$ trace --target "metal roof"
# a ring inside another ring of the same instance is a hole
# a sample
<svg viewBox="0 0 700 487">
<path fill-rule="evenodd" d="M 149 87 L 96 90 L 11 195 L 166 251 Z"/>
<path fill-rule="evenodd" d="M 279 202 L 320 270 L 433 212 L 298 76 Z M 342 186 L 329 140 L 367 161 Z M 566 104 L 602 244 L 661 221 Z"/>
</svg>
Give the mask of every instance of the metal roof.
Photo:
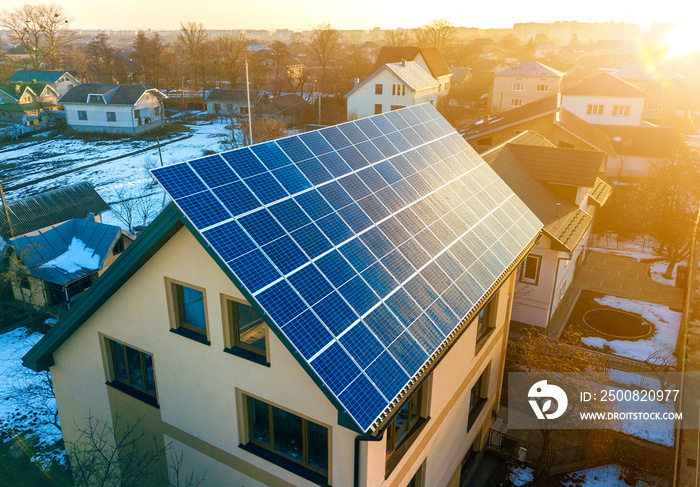
<svg viewBox="0 0 700 487">
<path fill-rule="evenodd" d="M 25 82 L 52 83 L 56 83 L 63 75 L 68 73 L 65 71 L 57 70 L 51 71 L 29 70 L 18 70 L 6 81 L 11 82 Z"/>
<path fill-rule="evenodd" d="M 102 94 L 105 105 L 133 105 L 148 91 L 161 100 L 167 97 L 156 89 L 150 86 L 139 84 L 116 84 L 94 83 L 84 83 L 74 87 L 59 99 L 61 103 L 88 104 L 88 98 L 90 94 Z M 90 103 L 98 105 L 101 103 L 93 103 Z"/>
<path fill-rule="evenodd" d="M 513 67 L 501 71 L 495 74 L 497 76 L 521 76 L 544 77 L 553 77 L 560 78 L 563 74 L 562 72 L 535 61 L 525 61 Z"/>
</svg>

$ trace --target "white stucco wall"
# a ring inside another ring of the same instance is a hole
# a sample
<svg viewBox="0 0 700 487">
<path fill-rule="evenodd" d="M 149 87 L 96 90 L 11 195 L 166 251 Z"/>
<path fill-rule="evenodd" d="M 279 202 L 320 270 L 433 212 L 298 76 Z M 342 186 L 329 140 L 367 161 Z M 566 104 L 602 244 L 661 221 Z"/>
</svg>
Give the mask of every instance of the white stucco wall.
<svg viewBox="0 0 700 487">
<path fill-rule="evenodd" d="M 618 125 L 635 126 L 640 125 L 642 118 L 642 114 L 644 107 L 644 97 L 625 97 L 562 95 L 561 106 L 587 122 L 597 125 Z M 613 116 L 613 107 L 616 105 L 630 105 L 629 116 Z M 588 115 L 587 112 L 588 105 L 604 105 L 603 111 L 603 115 Z"/>
<path fill-rule="evenodd" d="M 558 92 L 559 82 L 560 78 L 556 77 L 511 76 L 500 75 L 494 77 L 493 91 L 491 97 L 491 106 L 490 110 L 491 116 L 517 107 L 511 106 L 511 100 L 516 99 L 522 100 L 522 105 L 550 96 L 554 95 Z M 523 83 L 523 91 L 513 91 L 513 84 L 516 83 L 516 78 L 518 83 Z M 548 86 L 548 91 L 537 92 L 537 85 L 543 84 Z"/>
<path fill-rule="evenodd" d="M 88 104 L 81 104 L 71 103 L 65 104 L 66 121 L 69 126 L 78 131 L 99 131 L 133 133 L 139 132 L 148 126 L 148 128 L 160 125 L 163 120 L 163 111 L 160 116 L 156 116 L 155 110 L 160 104 L 155 96 L 145 93 L 134 106 L 118 105 Z M 107 120 L 106 112 L 115 112 L 116 119 L 113 123 Z M 86 111 L 88 120 L 79 120 L 77 111 Z M 136 109 L 141 111 L 141 126 L 135 116 Z M 150 124 L 145 124 L 145 118 L 151 118 Z"/>
</svg>

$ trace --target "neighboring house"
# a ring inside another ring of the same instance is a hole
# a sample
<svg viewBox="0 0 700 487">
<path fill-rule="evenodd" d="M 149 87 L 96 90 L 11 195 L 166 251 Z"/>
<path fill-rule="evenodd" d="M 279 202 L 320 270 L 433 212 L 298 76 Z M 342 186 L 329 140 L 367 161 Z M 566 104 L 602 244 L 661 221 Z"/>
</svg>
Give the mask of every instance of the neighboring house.
<svg viewBox="0 0 700 487">
<path fill-rule="evenodd" d="M 609 158 L 606 172 L 606 176 L 618 181 L 637 178 L 646 176 L 649 162 L 654 161 L 667 161 L 673 158 L 677 148 L 683 145 L 682 137 L 676 129 L 672 127 L 644 126 L 609 126 L 601 128 L 608 136 L 616 154 L 614 158 Z"/>
<path fill-rule="evenodd" d="M 86 83 L 74 87 L 60 99 L 60 103 L 65 106 L 66 121 L 69 127 L 80 132 L 104 132 L 130 134 L 136 134 L 153 129 L 162 127 L 165 121 L 163 103 L 166 96 L 156 89 L 149 86 L 138 84 L 122 84 Z"/>
<path fill-rule="evenodd" d="M 209 91 L 204 98 L 207 113 L 218 116 L 247 115 L 248 111 L 248 101 L 247 94 L 245 89 L 224 89 L 216 88 Z M 255 108 L 258 103 L 267 96 L 264 91 L 256 90 L 250 90 L 250 99 L 251 109 L 255 114 Z"/>
<path fill-rule="evenodd" d="M 37 125 L 41 122 L 48 122 L 49 112 L 58 108 L 58 94 L 48 83 L 17 83 L 0 84 L 0 122 L 17 123 L 33 123 Z"/>
<path fill-rule="evenodd" d="M 110 209 L 108 204 L 104 201 L 89 183 L 83 182 L 43 193 L 7 204 L 7 208 L 10 218 L 10 226 L 6 219 L 6 213 L 3 208 L 0 212 L 0 236 L 6 240 L 11 238 L 51 227 L 75 218 L 84 219 L 93 214 L 90 218 L 100 223 L 100 214 Z"/>
<path fill-rule="evenodd" d="M 559 53 L 562 49 L 562 47 L 553 45 L 546 43 L 548 44 L 543 44 L 536 47 L 534 53 L 534 57 L 538 59 L 543 59 L 548 58 Z"/>
<path fill-rule="evenodd" d="M 467 67 L 451 67 L 450 70 L 452 74 L 451 83 L 451 89 L 465 89 L 473 77 L 471 68 Z"/>
<path fill-rule="evenodd" d="M 14 299 L 29 303 L 36 308 L 49 308 L 59 305 L 70 305 L 78 294 L 89 288 L 95 280 L 129 245 L 135 237 L 116 226 L 99 223 L 93 220 L 73 219 L 61 224 L 10 239 L 8 244 L 10 248 L 9 263 Z"/>
<path fill-rule="evenodd" d="M 313 107 L 305 100 L 300 96 L 296 94 L 287 94 L 272 98 L 263 98 L 258 104 L 254 113 L 261 116 L 275 118 L 283 122 L 288 125 L 297 126 L 307 124 L 311 119 L 313 112 Z"/>
<path fill-rule="evenodd" d="M 378 114 L 427 102 L 435 105 L 438 98 L 439 82 L 415 61 L 403 61 L 383 65 L 360 83 L 356 83 L 354 88 L 344 96 L 347 100 L 347 119 L 362 118 L 374 114 Z"/>
<path fill-rule="evenodd" d="M 55 71 L 25 70 L 17 70 L 8 80 L 8 82 L 37 83 L 45 83 L 49 85 L 58 93 L 59 97 L 64 95 L 74 87 L 81 83 L 76 78 L 68 72 L 59 70 Z"/>
<path fill-rule="evenodd" d="M 117 416 L 128 422 L 137 417 L 160 445 L 171 445 L 176 456 L 164 456 L 158 466 L 167 476 L 169 460 L 182 457 L 184 471 L 205 476 L 203 486 L 245 485 L 304 486 L 452 486 L 467 483 L 469 468 L 487 440 L 493 414 L 498 411 L 515 271 L 535 243 L 543 224 L 431 106 L 426 104 L 153 170 L 154 175 L 174 199 L 74 307 L 23 359 L 28 368 L 51 371 L 66 446 L 78 440 L 78 429 L 90 417 L 109 427 Z"/>
<path fill-rule="evenodd" d="M 681 75 L 656 64 L 645 62 L 638 62 L 614 72 L 615 76 L 632 84 L 647 94 L 641 119 L 655 123 L 659 123 L 675 113 L 678 103 L 681 86 L 684 79 Z"/>
<path fill-rule="evenodd" d="M 483 152 L 510 139 L 519 134 L 529 130 L 539 133 L 558 147 L 600 151 L 604 153 L 608 159 L 615 158 L 615 152 L 606 133 L 600 127 L 590 124 L 567 110 L 562 108 L 557 108 L 557 96 L 553 95 L 512 110 L 504 112 L 493 118 L 486 117 L 459 130 L 465 139 L 479 152 Z"/>
<path fill-rule="evenodd" d="M 305 66 L 298 58 L 288 53 L 284 53 L 280 57 L 279 61 L 280 65 L 279 74 L 280 80 L 280 86 L 288 87 L 287 79 L 293 80 L 298 84 L 303 78 Z M 269 49 L 266 49 L 261 52 L 265 59 L 262 63 L 267 69 L 263 70 L 265 74 L 265 79 L 260 79 L 259 81 L 270 84 L 274 84 L 277 76 L 277 60 L 273 51 Z"/>
<path fill-rule="evenodd" d="M 429 72 L 438 82 L 438 92 L 439 96 L 446 96 L 450 91 L 452 73 L 442 54 L 436 48 L 430 47 L 405 47 L 383 46 L 379 52 L 374 67 L 375 71 L 379 70 L 383 65 L 391 63 L 394 64 L 404 61 L 413 61 L 419 64 L 421 68 Z"/>
<path fill-rule="evenodd" d="M 602 72 L 592 77 L 562 90 L 561 97 L 561 107 L 569 111 L 589 123 L 596 125 L 640 125 L 647 95 L 632 84 L 606 72 Z"/>
<path fill-rule="evenodd" d="M 526 61 L 515 66 L 498 72 L 494 76 L 494 81 L 491 95 L 490 112 L 492 116 L 502 112 L 516 108 L 532 102 L 558 93 L 560 81 L 563 73 L 535 61 Z"/>
<path fill-rule="evenodd" d="M 482 154 L 484 159 L 543 223 L 542 238 L 528 255 L 519 270 L 515 290 L 512 317 L 513 321 L 541 327 L 546 327 L 575 276 L 586 254 L 596 207 L 603 205 L 613 189 L 598 177 L 605 155 L 596 151 L 558 148 L 540 135 L 527 131 Z"/>
</svg>

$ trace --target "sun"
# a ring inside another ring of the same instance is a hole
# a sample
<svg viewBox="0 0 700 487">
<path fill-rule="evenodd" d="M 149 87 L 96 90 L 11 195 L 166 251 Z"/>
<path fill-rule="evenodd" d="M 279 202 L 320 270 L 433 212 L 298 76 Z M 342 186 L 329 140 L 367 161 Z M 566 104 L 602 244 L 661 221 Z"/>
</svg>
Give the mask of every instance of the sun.
<svg viewBox="0 0 700 487">
<path fill-rule="evenodd" d="M 700 50 L 700 36 L 698 36 L 697 27 L 686 23 L 684 23 L 677 26 L 676 28 L 669 32 L 666 38 L 666 43 L 669 49 L 668 54 L 669 57 L 681 57 L 693 51 Z"/>
</svg>

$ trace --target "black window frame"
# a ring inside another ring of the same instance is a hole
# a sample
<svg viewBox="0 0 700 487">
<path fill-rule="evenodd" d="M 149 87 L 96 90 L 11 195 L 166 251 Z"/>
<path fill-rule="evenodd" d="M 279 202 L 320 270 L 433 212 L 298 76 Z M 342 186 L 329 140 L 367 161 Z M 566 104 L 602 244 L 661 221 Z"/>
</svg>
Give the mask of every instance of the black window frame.
<svg viewBox="0 0 700 487">
<path fill-rule="evenodd" d="M 210 328 L 206 295 L 205 289 L 189 284 L 168 280 L 170 304 L 173 313 L 170 331 L 177 334 L 201 343 L 208 345 L 212 344 L 209 339 Z M 182 290 L 186 288 L 202 293 L 202 302 L 205 326 L 205 329 L 190 324 L 185 321 L 184 302 Z"/>
<path fill-rule="evenodd" d="M 118 255 L 122 253 L 125 249 L 125 245 L 124 238 L 122 235 L 117 241 L 114 246 L 112 251 L 113 255 Z"/>
<path fill-rule="evenodd" d="M 88 119 L 88 115 L 86 110 L 77 110 L 77 112 L 78 120 L 83 121 L 89 120 Z"/>
<path fill-rule="evenodd" d="M 488 380 L 490 372 L 490 363 L 482 372 L 479 377 L 470 390 L 470 399 L 468 413 L 468 418 L 467 431 L 471 431 L 474 424 L 488 401 L 488 395 L 489 387 Z M 487 381 L 485 386 L 483 381 Z"/>
<path fill-rule="evenodd" d="M 267 324 L 264 320 L 264 317 L 260 316 L 260 324 L 265 327 L 264 351 L 241 340 L 238 325 L 238 305 L 250 306 L 250 304 L 241 302 L 233 298 L 222 295 L 222 304 L 225 308 L 225 323 L 228 333 L 228 341 L 227 346 L 224 351 L 263 365 L 269 366 L 268 355 L 269 345 Z"/>
<path fill-rule="evenodd" d="M 331 428 L 327 426 L 308 419 L 293 412 L 244 393 L 243 398 L 245 406 L 245 418 L 248 433 L 245 444 L 238 445 L 243 449 L 262 457 L 278 465 L 320 485 L 328 485 L 328 476 L 332 459 L 330 455 Z M 275 410 L 294 416 L 302 421 L 301 431 L 302 435 L 301 461 L 293 457 L 280 452 L 275 449 Z M 326 471 L 310 463 L 309 462 L 309 438 L 308 432 L 309 424 L 326 429 Z M 253 432 L 254 427 L 253 416 L 253 401 L 257 401 L 268 408 L 269 444 L 254 437 Z"/>
<path fill-rule="evenodd" d="M 119 341 L 105 337 L 105 343 L 111 368 L 111 377 L 107 384 L 140 400 L 155 407 L 159 407 L 157 396 L 156 372 L 155 359 L 153 354 L 136 348 Z M 129 369 L 128 363 L 127 349 L 132 350 L 138 354 L 140 363 L 143 383 L 143 387 L 136 386 L 131 380 L 131 373 Z M 116 344 L 120 345 L 122 349 L 124 363 L 127 376 L 127 381 L 120 378 L 118 373 L 119 367 L 117 360 L 118 351 L 115 346 Z M 147 371 L 146 360 L 146 354 L 150 357 L 152 367 L 153 385 L 153 392 L 149 388 L 150 379 Z"/>
<path fill-rule="evenodd" d="M 539 281 L 539 277 L 541 269 L 542 256 L 537 254 L 528 254 L 523 261 L 520 272 L 519 281 L 526 284 L 537 286 Z M 535 275 L 534 279 L 526 277 L 526 271 L 528 268 L 528 259 L 536 259 L 536 268 Z"/>
<path fill-rule="evenodd" d="M 480 310 L 476 317 L 477 324 L 476 337 L 476 342 L 478 343 L 488 336 L 495 327 L 495 318 L 497 309 L 498 293 L 497 293 L 492 296 Z"/>
<path fill-rule="evenodd" d="M 430 380 L 427 380 L 424 384 L 413 393 L 396 413 L 384 430 L 386 459 L 385 464 L 385 478 L 387 478 L 409 450 L 414 442 L 429 420 L 427 408 L 428 392 L 430 389 Z M 408 422 L 406 430 L 400 439 L 396 439 L 396 418 L 401 410 L 408 407 Z M 412 421 L 411 415 L 415 411 L 415 417 Z"/>
<path fill-rule="evenodd" d="M 116 112 L 110 111 L 106 111 L 106 120 L 109 122 L 116 122 Z M 111 114 L 111 118 L 110 116 Z"/>
</svg>

